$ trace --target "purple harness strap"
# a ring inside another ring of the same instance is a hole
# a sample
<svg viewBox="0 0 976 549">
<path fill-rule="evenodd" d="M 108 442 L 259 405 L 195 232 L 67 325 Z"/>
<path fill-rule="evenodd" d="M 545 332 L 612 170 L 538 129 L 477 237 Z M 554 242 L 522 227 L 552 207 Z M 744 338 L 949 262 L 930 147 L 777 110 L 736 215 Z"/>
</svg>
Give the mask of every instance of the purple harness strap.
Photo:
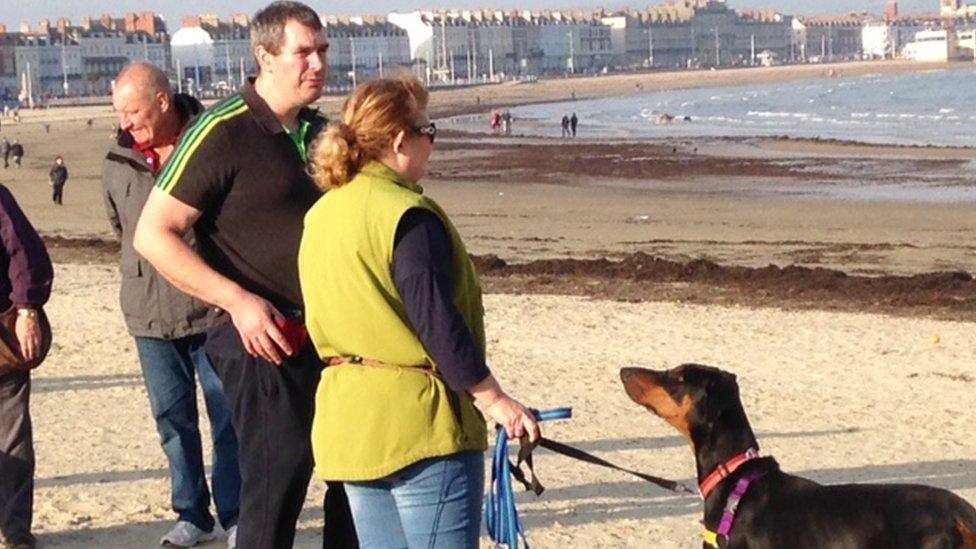
<svg viewBox="0 0 976 549">
<path fill-rule="evenodd" d="M 727 541 L 730 537 L 736 512 L 740 502 L 746 493 L 751 483 L 766 474 L 766 471 L 739 479 L 733 491 L 729 496 L 718 528 L 715 534 L 724 537 Z"/>
</svg>

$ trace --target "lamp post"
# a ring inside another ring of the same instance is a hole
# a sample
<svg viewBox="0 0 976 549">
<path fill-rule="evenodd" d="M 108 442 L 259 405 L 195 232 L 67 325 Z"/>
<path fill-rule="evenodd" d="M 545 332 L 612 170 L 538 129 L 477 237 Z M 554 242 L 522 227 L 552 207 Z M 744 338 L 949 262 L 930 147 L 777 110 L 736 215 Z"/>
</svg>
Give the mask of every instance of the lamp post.
<svg viewBox="0 0 976 549">
<path fill-rule="evenodd" d="M 356 60 L 355 37 L 350 35 L 351 70 L 350 72 L 351 76 L 353 89 L 357 86 L 356 65 Z"/>
<path fill-rule="evenodd" d="M 715 65 L 716 67 L 720 66 L 720 46 L 719 35 L 717 26 L 713 28 L 714 33 L 716 54 Z"/>
<path fill-rule="evenodd" d="M 63 80 L 62 84 L 64 95 L 67 96 L 69 91 L 69 87 L 67 71 L 66 62 L 65 40 L 66 36 L 62 33 L 61 50 L 61 60 Z"/>
<path fill-rule="evenodd" d="M 230 46 L 229 41 L 225 41 L 225 72 L 227 80 L 228 90 L 234 89 L 234 79 L 231 66 L 231 59 L 229 54 Z"/>
<path fill-rule="evenodd" d="M 575 74 L 574 46 L 573 34 L 571 30 L 566 33 L 567 35 L 569 44 L 569 48 L 568 67 L 570 73 Z"/>
<path fill-rule="evenodd" d="M 649 22 L 647 29 L 648 39 L 648 68 L 653 68 L 654 64 L 654 56 L 653 35 L 653 31 L 652 27 Z"/>
</svg>

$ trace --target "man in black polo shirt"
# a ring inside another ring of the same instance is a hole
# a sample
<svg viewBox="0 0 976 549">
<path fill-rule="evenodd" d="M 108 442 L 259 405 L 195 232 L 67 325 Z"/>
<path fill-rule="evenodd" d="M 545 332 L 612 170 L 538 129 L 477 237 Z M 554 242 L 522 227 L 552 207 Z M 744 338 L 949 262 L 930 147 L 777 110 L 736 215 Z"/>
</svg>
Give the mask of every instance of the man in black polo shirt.
<svg viewBox="0 0 976 549">
<path fill-rule="evenodd" d="M 305 213 L 320 196 L 306 172 L 307 148 L 325 121 L 307 106 L 320 97 L 325 78 L 327 41 L 320 20 L 313 10 L 298 2 L 276 2 L 257 13 L 251 25 L 252 43 L 259 68 L 258 78 L 244 86 L 240 93 L 212 107 L 186 130 L 160 175 L 143 211 L 135 234 L 134 247 L 178 288 L 227 312 L 231 320 L 209 332 L 205 349 L 225 387 L 239 440 L 242 490 L 237 544 L 247 548 L 291 548 L 312 469 L 309 434 L 314 410 L 314 394 L 322 368 L 312 346 L 305 343 L 301 314 L 302 301 L 296 261 Z M 341 485 L 330 486 L 326 500 L 325 547 L 355 547 L 355 533 Z M 181 237 L 195 227 L 199 256 Z"/>
</svg>

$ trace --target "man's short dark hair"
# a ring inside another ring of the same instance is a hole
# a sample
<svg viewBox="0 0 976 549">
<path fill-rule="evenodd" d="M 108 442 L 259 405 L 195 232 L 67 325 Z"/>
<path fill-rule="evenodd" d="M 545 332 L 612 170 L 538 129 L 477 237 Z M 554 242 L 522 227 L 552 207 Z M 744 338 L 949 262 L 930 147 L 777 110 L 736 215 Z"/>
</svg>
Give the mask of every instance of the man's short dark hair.
<svg viewBox="0 0 976 549">
<path fill-rule="evenodd" d="M 300 2 L 290 1 L 276 1 L 256 13 L 251 24 L 251 40 L 252 48 L 262 47 L 267 51 L 273 54 L 278 54 L 284 40 L 284 30 L 287 23 L 293 20 L 316 31 L 322 30 L 323 26 L 317 13 L 310 7 Z"/>
</svg>

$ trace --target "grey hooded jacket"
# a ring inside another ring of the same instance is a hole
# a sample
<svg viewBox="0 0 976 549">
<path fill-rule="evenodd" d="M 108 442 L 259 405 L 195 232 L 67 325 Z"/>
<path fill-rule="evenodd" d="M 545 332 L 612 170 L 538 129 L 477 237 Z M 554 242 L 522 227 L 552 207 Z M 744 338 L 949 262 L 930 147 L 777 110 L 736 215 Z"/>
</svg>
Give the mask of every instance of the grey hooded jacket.
<svg viewBox="0 0 976 549">
<path fill-rule="evenodd" d="M 133 249 L 133 235 L 142 209 L 154 185 L 155 178 L 149 165 L 142 154 L 132 149 L 133 139 L 127 132 L 121 132 L 103 162 L 103 194 L 111 226 L 121 241 L 121 269 L 122 281 L 120 295 L 121 306 L 130 335 L 138 337 L 152 337 L 164 339 L 175 339 L 204 332 L 216 322 L 217 311 L 204 303 L 188 296 L 174 287 Z M 176 94 L 174 100 L 186 123 L 203 110 L 202 104 L 188 95 Z"/>
</svg>

